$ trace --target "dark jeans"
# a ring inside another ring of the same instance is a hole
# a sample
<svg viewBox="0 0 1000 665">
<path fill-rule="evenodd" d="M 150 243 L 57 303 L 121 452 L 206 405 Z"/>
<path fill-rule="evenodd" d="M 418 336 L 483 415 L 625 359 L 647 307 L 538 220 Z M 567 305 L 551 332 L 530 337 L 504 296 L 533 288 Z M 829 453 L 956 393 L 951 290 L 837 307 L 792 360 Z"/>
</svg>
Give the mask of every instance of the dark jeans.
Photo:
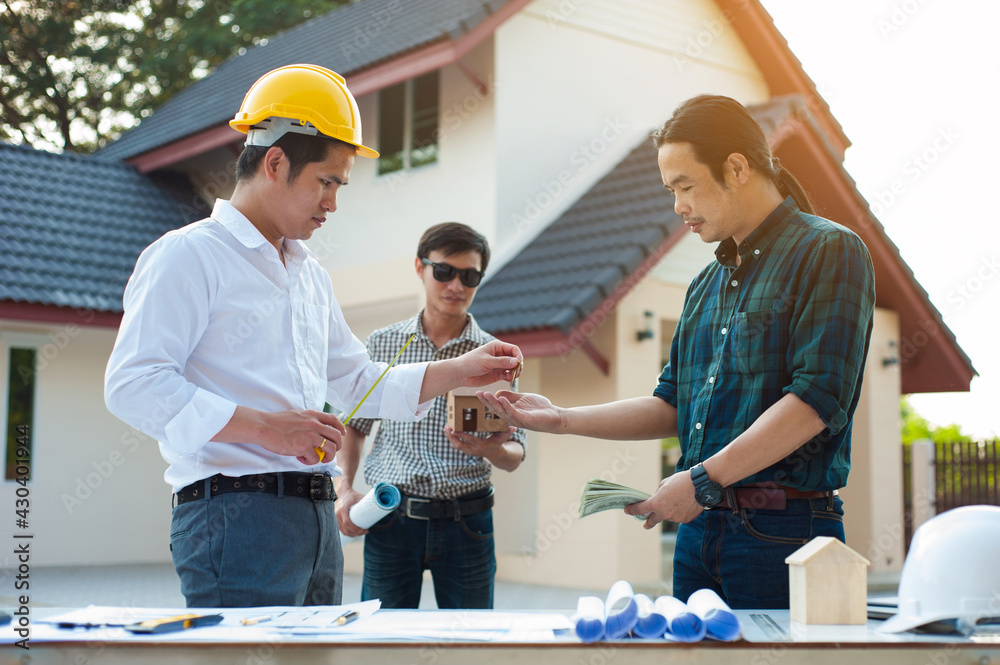
<svg viewBox="0 0 1000 665">
<path fill-rule="evenodd" d="M 173 508 L 171 535 L 172 557 L 188 607 L 243 607 L 285 605 L 336 605 L 342 603 L 343 557 L 333 501 L 313 501 L 306 498 L 244 492 L 236 492 L 188 502 Z"/>
<path fill-rule="evenodd" d="M 831 506 L 826 498 L 789 500 L 785 511 L 753 509 L 705 511 L 690 523 L 680 525 L 674 558 L 673 595 L 685 602 L 692 592 L 702 588 L 714 589 L 733 609 L 789 609 L 789 571 L 784 559 L 816 536 L 829 536 L 844 541 L 843 504 L 839 498 L 834 498 Z"/>
<path fill-rule="evenodd" d="M 419 604 L 423 571 L 428 568 L 432 574 L 437 606 L 441 609 L 493 609 L 495 563 L 492 510 L 464 517 L 458 521 L 451 519 L 419 520 L 406 517 L 401 510 L 396 510 L 371 527 L 365 541 L 362 600 L 380 599 L 384 608 L 417 608 Z"/>
</svg>

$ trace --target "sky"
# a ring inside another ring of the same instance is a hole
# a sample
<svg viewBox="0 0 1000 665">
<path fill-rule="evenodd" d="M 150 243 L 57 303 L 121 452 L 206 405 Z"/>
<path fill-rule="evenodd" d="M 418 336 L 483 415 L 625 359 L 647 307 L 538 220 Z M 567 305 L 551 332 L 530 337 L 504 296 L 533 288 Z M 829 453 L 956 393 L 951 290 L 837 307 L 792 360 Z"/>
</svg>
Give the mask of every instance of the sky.
<svg viewBox="0 0 1000 665">
<path fill-rule="evenodd" d="M 761 0 L 851 141 L 844 164 L 893 241 L 979 373 L 969 392 L 912 395 L 911 402 L 918 413 L 936 425 L 959 424 L 964 432 L 980 439 L 1000 435 L 1000 215 L 993 197 L 1000 185 L 1000 50 L 995 27 L 1000 23 L 1000 3 L 988 0 Z"/>
</svg>

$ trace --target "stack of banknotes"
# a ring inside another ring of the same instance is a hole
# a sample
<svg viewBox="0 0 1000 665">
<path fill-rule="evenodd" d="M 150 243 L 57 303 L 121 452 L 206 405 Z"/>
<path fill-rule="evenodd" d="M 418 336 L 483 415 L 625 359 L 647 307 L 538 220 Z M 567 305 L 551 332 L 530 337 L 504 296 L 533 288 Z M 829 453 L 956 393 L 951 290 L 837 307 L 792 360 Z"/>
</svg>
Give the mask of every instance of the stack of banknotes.
<svg viewBox="0 0 1000 665">
<path fill-rule="evenodd" d="M 580 518 L 599 512 L 607 510 L 621 510 L 626 506 L 646 500 L 650 497 L 648 493 L 616 483 L 599 479 L 591 479 L 586 484 L 581 499 L 579 511 Z M 636 516 L 636 518 L 643 521 L 649 516 L 648 514 Z"/>
</svg>

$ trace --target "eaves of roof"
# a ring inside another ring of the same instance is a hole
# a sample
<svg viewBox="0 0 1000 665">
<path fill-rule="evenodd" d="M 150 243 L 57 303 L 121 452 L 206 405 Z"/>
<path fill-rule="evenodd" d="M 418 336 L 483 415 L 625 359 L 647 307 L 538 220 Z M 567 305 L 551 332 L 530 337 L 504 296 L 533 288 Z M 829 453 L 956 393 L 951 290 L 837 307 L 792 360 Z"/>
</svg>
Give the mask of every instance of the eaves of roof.
<svg viewBox="0 0 1000 665">
<path fill-rule="evenodd" d="M 483 328 L 512 343 L 517 343 L 528 356 L 556 356 L 581 348 L 606 373 L 609 363 L 588 340 L 598 325 L 685 233 L 683 221 L 673 213 L 673 200 L 663 189 L 650 142 L 646 140 L 479 289 L 472 311 Z M 803 97 L 790 94 L 750 108 L 782 162 L 806 184 L 820 213 L 856 231 L 869 248 L 876 269 L 877 305 L 896 311 L 900 318 L 902 387 L 905 393 L 967 390 L 976 370 L 855 186 L 832 145 Z"/>
<path fill-rule="evenodd" d="M 182 199 L 177 186 L 138 173 L 128 165 L 70 153 L 60 154 L 0 143 L 0 252 L 5 257 L 0 270 L 0 317 L 50 320 L 37 312 L 37 307 L 53 307 L 92 312 L 121 313 L 123 288 L 142 249 L 164 232 L 187 223 L 191 200 Z M 89 323 L 95 318 L 88 314 L 82 322 Z"/>
<path fill-rule="evenodd" d="M 248 89 L 262 74 L 281 66 L 304 62 L 321 65 L 345 75 L 356 97 L 457 61 L 530 0 L 366 0 L 343 7 L 300 24 L 219 66 L 215 71 L 171 98 L 136 126 L 97 153 L 101 158 L 133 161 L 143 173 L 237 139 L 240 135 L 228 126 Z M 179 142 L 185 142 L 180 153 L 170 148 Z M 166 156 L 154 152 L 167 150 Z"/>
</svg>

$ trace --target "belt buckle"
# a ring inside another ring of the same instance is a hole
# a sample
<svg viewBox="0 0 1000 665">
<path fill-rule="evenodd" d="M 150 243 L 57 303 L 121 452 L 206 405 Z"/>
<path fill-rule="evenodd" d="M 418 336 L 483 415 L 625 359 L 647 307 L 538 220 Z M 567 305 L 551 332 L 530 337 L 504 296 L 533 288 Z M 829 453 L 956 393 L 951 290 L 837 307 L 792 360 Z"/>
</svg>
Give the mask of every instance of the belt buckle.
<svg viewBox="0 0 1000 665">
<path fill-rule="evenodd" d="M 329 500 L 331 496 L 332 482 L 332 478 L 325 474 L 314 474 L 310 477 L 309 498 L 314 501 L 321 500 Z"/>
<path fill-rule="evenodd" d="M 405 510 L 404 512 L 405 516 L 411 519 L 429 521 L 430 517 L 413 515 L 411 512 L 411 505 L 414 503 L 420 503 L 427 504 L 431 503 L 431 500 L 414 497 L 407 497 L 405 500 Z"/>
</svg>

